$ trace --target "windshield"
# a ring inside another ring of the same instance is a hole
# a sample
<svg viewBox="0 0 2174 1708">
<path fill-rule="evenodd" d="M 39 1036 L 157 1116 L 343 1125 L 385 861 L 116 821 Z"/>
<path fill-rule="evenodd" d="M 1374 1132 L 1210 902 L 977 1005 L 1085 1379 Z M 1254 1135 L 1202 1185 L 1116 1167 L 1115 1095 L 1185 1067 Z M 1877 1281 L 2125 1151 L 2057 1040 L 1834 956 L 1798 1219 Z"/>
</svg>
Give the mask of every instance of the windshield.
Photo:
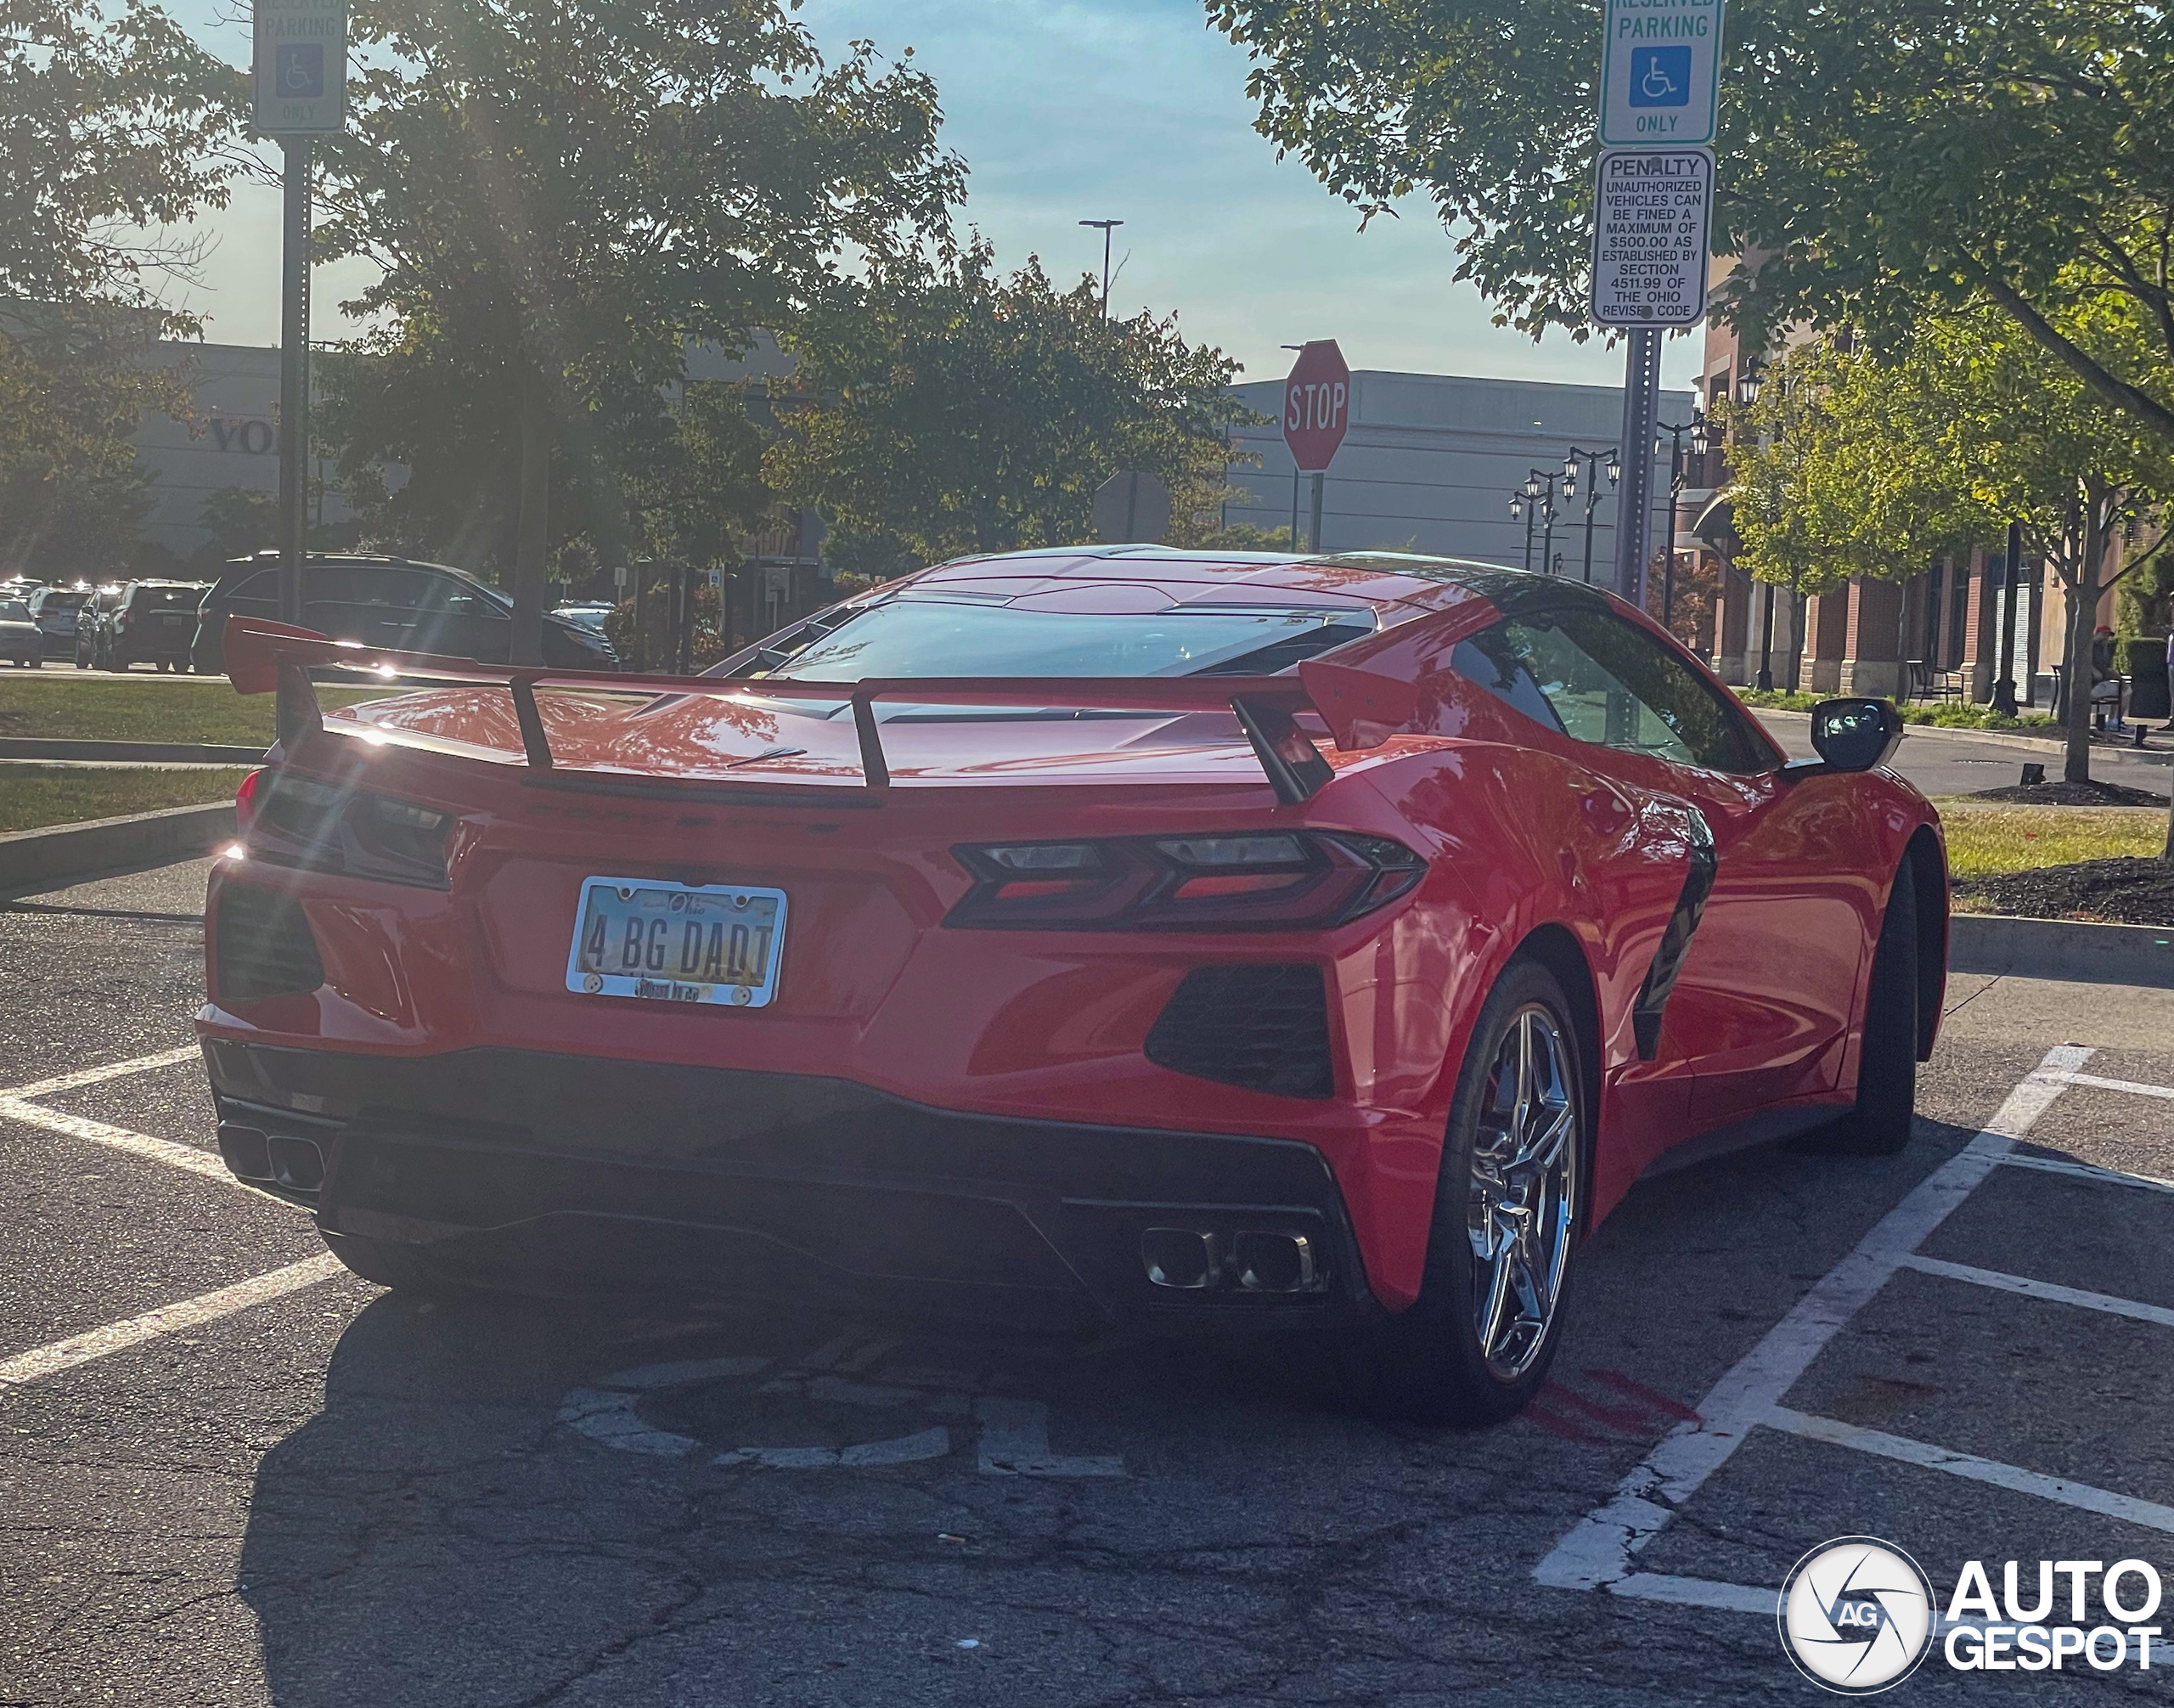
<svg viewBox="0 0 2174 1708">
<path fill-rule="evenodd" d="M 931 677 L 1139 677 L 1208 674 L 1267 674 L 1372 632 L 1371 613 L 1358 610 L 1183 608 L 1152 614 L 1081 613 L 918 597 L 900 597 L 861 609 L 764 674 L 782 678 L 821 681 Z"/>
</svg>

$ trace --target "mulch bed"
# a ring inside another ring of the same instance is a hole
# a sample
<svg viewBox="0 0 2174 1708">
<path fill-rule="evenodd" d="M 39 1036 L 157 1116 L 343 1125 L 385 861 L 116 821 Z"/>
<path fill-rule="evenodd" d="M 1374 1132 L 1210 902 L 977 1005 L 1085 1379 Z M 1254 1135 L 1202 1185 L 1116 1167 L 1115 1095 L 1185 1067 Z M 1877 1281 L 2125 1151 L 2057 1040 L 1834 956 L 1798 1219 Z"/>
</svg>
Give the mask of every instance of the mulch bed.
<svg viewBox="0 0 2174 1708">
<path fill-rule="evenodd" d="M 2137 787 L 2107 782 L 2073 783 L 2055 780 L 2036 785 L 2009 785 L 1972 792 L 1964 798 L 1987 802 L 2065 807 L 2123 806 L 2166 809 L 2167 797 Z"/>
<path fill-rule="evenodd" d="M 1952 888 L 1960 910 L 2013 916 L 2056 918 L 2174 927 L 2174 865 L 2148 858 L 2123 857 L 2087 861 L 1985 877 L 1953 879 Z"/>
</svg>

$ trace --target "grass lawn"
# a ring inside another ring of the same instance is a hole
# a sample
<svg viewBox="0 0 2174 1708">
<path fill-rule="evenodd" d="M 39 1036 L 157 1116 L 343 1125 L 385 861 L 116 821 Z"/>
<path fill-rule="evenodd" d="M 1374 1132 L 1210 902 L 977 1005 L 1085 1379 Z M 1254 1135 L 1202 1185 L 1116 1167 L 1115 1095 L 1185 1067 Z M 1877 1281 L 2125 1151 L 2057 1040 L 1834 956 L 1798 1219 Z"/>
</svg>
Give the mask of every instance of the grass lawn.
<svg viewBox="0 0 2174 1708">
<path fill-rule="evenodd" d="M 139 682 L 90 679 L 48 668 L 34 678 L 29 674 L 0 673 L 0 736 L 268 746 L 273 738 L 274 696 L 238 696 L 224 680 L 146 676 Z M 318 699 L 326 710 L 384 696 L 384 691 L 319 686 Z"/>
<path fill-rule="evenodd" d="M 0 765 L 0 833 L 230 799 L 248 768 L 168 769 L 76 768 Z"/>
<path fill-rule="evenodd" d="M 1937 803 L 1945 829 L 1952 873 L 1961 879 L 2122 856 L 2155 858 L 2161 853 L 2167 834 L 2168 814 L 2157 808 L 2061 808 L 1946 800 Z"/>
</svg>

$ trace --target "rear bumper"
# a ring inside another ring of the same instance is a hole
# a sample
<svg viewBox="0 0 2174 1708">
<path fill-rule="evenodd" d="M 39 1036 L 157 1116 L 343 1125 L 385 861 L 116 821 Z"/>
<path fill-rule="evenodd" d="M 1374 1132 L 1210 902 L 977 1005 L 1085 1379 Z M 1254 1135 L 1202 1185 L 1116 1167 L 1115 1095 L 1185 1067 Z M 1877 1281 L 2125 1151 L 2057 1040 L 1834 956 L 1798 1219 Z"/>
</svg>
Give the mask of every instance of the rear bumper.
<svg viewBox="0 0 2174 1708">
<path fill-rule="evenodd" d="M 205 1046 L 230 1167 L 262 1181 L 268 1156 L 303 1159 L 273 1188 L 313 1207 L 326 1230 L 412 1246 L 448 1274 L 503 1280 L 515 1275 L 568 1291 L 657 1290 L 858 1302 L 1010 1321 L 1182 1318 L 1259 1321 L 1361 1302 L 1366 1288 L 1343 1198 L 1321 1152 L 1301 1141 L 995 1118 L 926 1108 L 839 1079 L 493 1048 L 408 1058 L 207 1040 Z M 1174 1226 L 1212 1236 L 1226 1254 L 1242 1232 L 1303 1237 L 1317 1268 L 1312 1282 L 1292 1293 L 1248 1292 L 1228 1262 L 1214 1286 L 1180 1290 L 1152 1282 L 1141 1254 L 1145 1231 Z"/>
</svg>

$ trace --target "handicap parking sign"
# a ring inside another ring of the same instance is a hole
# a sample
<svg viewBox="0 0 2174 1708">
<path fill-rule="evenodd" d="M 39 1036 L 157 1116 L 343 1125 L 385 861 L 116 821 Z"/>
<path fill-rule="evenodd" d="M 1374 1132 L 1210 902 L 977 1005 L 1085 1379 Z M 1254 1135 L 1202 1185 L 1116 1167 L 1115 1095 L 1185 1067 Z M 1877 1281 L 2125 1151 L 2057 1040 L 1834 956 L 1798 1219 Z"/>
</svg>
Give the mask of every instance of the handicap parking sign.
<svg viewBox="0 0 2174 1708">
<path fill-rule="evenodd" d="M 1632 108 L 1682 107 L 1688 104 L 1691 89 L 1691 49 L 1687 45 L 1636 48 L 1630 53 L 1629 104 Z"/>
<path fill-rule="evenodd" d="M 275 76 L 278 95 L 283 100 L 320 100 L 326 93 L 324 48 L 322 42 L 282 43 L 276 47 Z"/>
</svg>

